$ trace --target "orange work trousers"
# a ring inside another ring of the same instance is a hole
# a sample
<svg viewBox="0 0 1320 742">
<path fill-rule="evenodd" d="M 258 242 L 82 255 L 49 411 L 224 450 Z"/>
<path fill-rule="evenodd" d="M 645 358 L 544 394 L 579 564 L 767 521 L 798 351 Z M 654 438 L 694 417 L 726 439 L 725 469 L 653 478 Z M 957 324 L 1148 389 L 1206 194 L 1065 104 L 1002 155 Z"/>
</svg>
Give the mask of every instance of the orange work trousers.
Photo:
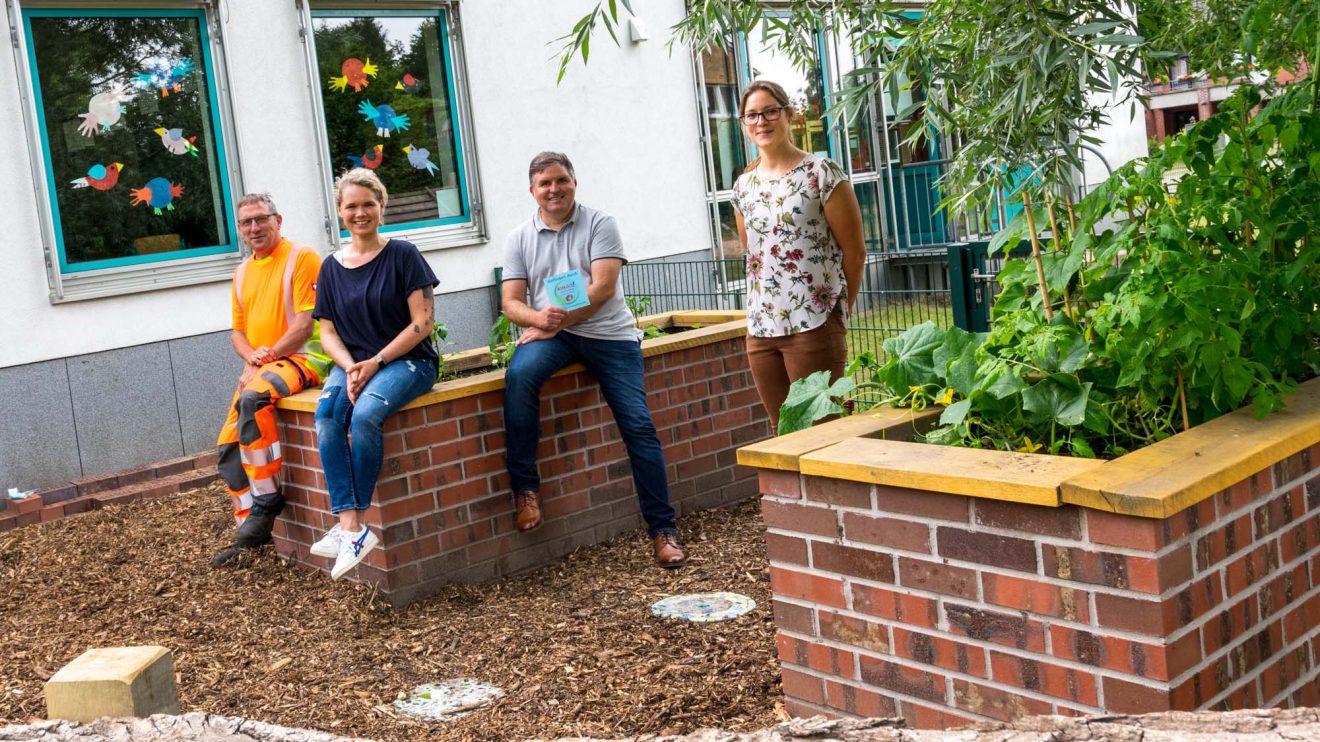
<svg viewBox="0 0 1320 742">
<path fill-rule="evenodd" d="M 275 404 L 280 399 L 319 383 L 317 376 L 302 359 L 285 357 L 263 366 L 244 384 L 236 390 L 227 418 L 218 435 L 218 471 L 228 488 L 233 501 L 235 521 L 241 523 L 249 514 L 254 504 L 260 508 L 277 511 L 283 500 L 280 490 L 280 477 L 283 458 L 277 427 Z"/>
</svg>

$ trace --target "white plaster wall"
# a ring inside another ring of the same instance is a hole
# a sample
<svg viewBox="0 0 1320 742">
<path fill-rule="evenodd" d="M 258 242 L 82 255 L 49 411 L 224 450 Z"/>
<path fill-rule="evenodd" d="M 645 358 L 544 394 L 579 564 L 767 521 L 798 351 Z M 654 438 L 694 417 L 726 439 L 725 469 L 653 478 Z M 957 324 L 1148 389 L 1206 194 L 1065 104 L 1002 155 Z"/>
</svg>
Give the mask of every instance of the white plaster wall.
<svg viewBox="0 0 1320 742">
<path fill-rule="evenodd" d="M 615 47 L 602 29 L 594 40 L 588 65 L 575 60 L 561 84 L 556 86 L 558 44 L 546 44 L 569 30 L 591 4 L 521 0 L 517 2 L 470 2 L 462 4 L 463 30 L 491 248 L 452 252 L 434 260 L 438 267 L 476 273 L 464 279 L 448 270 L 452 289 L 488 285 L 490 271 L 499 263 L 506 234 L 531 216 L 536 206 L 528 191 L 527 164 L 541 150 L 563 151 L 573 160 L 578 178 L 578 201 L 613 214 L 618 219 L 629 257 L 638 260 L 710 248 L 694 75 L 689 55 L 680 48 L 671 56 L 666 49 L 667 29 L 684 15 L 682 0 L 653 0 L 633 5 L 642 15 L 653 38 L 641 43 L 628 42 L 626 28 L 621 35 L 621 47 Z"/>
<path fill-rule="evenodd" d="M 665 47 L 667 28 L 682 16 L 683 0 L 657 0 L 639 5 L 653 38 L 645 42 L 614 47 L 603 30 L 595 41 L 589 66 L 576 63 L 558 87 L 551 40 L 568 31 L 588 5 L 537 0 L 463 1 L 460 10 L 476 143 L 489 242 L 429 252 L 426 256 L 442 280 L 441 293 L 490 286 L 506 234 L 531 215 L 535 205 L 527 190 L 526 165 L 542 149 L 564 150 L 574 161 L 579 179 L 578 200 L 616 215 L 631 259 L 644 259 L 708 248 L 709 242 L 692 67 L 681 48 L 671 58 Z M 37 206 L 22 118 L 15 55 L 0 53 L 0 57 L 0 140 L 18 144 L 0 149 L 0 202 L 9 205 L 6 235 L 0 242 L 0 262 L 6 267 L 0 327 L 0 368 L 224 330 L 229 326 L 228 285 L 223 283 L 52 305 L 41 250 Z M 315 121 L 308 101 L 308 81 L 294 4 L 261 0 L 230 0 L 222 4 L 236 127 L 227 144 L 241 165 L 244 190 L 270 190 L 278 201 L 288 236 L 323 247 L 325 210 L 315 147 Z"/>
<path fill-rule="evenodd" d="M 1114 169 L 1131 160 L 1148 155 L 1144 109 L 1139 103 L 1135 108 L 1135 115 L 1130 114 L 1130 103 L 1115 104 L 1108 105 L 1109 121 L 1092 133 L 1102 142 L 1093 146 L 1099 150 L 1108 166 Z M 1089 190 L 1105 180 L 1109 173 L 1104 164 L 1093 152 L 1085 151 L 1085 183 Z"/>
</svg>

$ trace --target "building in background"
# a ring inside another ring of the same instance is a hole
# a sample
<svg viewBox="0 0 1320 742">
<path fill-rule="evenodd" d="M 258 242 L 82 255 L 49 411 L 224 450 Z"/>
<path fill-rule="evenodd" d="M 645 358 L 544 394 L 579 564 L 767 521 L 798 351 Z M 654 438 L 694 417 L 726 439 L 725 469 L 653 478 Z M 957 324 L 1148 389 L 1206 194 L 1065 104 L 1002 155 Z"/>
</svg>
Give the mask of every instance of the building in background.
<svg viewBox="0 0 1320 742">
<path fill-rule="evenodd" d="M 587 66 L 575 65 L 559 85 L 551 42 L 581 17 L 582 4 L 531 0 L 397 0 L 391 3 L 235 0 L 5 1 L 13 53 L 0 63 L 0 124 L 3 202 L 10 206 L 9 229 L 0 251 L 6 271 L 0 338 L 0 487 L 27 490 L 210 449 L 241 364 L 229 348 L 229 279 L 242 254 L 231 204 L 245 191 L 271 191 L 284 217 L 284 233 L 329 254 L 345 239 L 335 216 L 331 181 L 350 166 L 374 167 L 391 191 L 385 231 L 417 243 L 441 280 L 435 303 L 454 350 L 483 346 L 498 311 L 494 281 L 506 234 L 533 213 L 525 168 L 534 153 L 547 149 L 568 152 L 578 169 L 580 200 L 617 216 L 633 262 L 677 262 L 741 256 L 729 202 L 733 181 L 755 155 L 737 122 L 738 92 L 759 75 L 777 80 L 797 98 L 799 145 L 846 164 L 862 205 L 868 249 L 938 257 L 946 243 L 994 229 L 1004 215 L 954 220 L 937 211 L 940 174 L 953 142 L 916 147 L 899 144 L 913 123 L 896 119 L 891 102 L 877 98 L 852 125 L 829 121 L 830 93 L 855 63 L 847 47 L 820 34 L 817 67 L 805 74 L 788 65 L 755 33 L 692 57 L 666 49 L 666 33 L 622 35 L 620 47 L 598 42 Z M 1102 137 L 1117 148 L 1104 154 L 1112 166 L 1145 151 L 1145 134 L 1118 116 Z M 635 7 L 651 29 L 667 29 L 683 17 L 683 0 L 655 0 Z M 739 270 L 711 271 L 717 290 L 739 281 Z M 1082 183 L 1104 176 L 1099 161 L 1082 176 Z"/>
</svg>

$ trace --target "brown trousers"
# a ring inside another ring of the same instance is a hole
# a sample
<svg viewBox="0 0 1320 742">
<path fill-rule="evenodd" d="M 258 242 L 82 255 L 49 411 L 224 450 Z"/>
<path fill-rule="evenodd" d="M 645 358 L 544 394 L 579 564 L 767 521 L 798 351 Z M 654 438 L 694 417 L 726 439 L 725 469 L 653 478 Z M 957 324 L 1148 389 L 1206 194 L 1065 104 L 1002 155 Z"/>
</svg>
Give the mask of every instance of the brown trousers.
<svg viewBox="0 0 1320 742">
<path fill-rule="evenodd" d="M 822 325 L 809 331 L 786 336 L 765 338 L 748 336 L 746 344 L 750 368 L 756 388 L 770 418 L 772 435 L 776 432 L 780 409 L 792 382 L 822 370 L 830 371 L 831 381 L 841 378 L 847 365 L 847 329 L 841 307 L 836 307 Z"/>
</svg>

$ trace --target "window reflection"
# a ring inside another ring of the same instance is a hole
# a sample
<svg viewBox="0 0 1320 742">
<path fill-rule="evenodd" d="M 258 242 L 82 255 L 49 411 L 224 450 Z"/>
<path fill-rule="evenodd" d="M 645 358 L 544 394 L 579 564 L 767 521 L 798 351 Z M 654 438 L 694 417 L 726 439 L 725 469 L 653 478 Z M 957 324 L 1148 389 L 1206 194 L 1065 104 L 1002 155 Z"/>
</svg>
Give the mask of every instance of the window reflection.
<svg viewBox="0 0 1320 742">
<path fill-rule="evenodd" d="M 777 83 L 784 88 L 796 110 L 793 125 L 792 136 L 795 144 L 803 150 L 827 157 L 831 155 L 828 131 L 822 116 L 826 107 L 821 71 L 818 64 L 805 73 L 773 48 L 775 40 L 767 38 L 768 22 L 761 27 L 761 32 L 748 39 L 748 56 L 752 79 L 766 79 Z"/>
<path fill-rule="evenodd" d="M 850 169 L 852 173 L 874 172 L 876 168 L 873 145 L 871 112 L 868 107 L 863 107 L 848 124 L 847 131 L 850 161 Z M 856 67 L 856 61 L 850 54 L 842 53 L 838 55 L 839 61 L 839 79 L 843 85 L 850 85 L 856 82 L 845 76 Z"/>
<path fill-rule="evenodd" d="M 741 128 L 738 121 L 738 93 L 736 64 L 732 49 L 713 47 L 702 52 L 700 59 L 705 83 L 706 104 L 711 141 L 710 146 L 715 175 L 714 190 L 729 190 L 746 165 L 745 151 Z"/>
<path fill-rule="evenodd" d="M 391 193 L 384 217 L 391 228 L 463 221 L 468 218 L 464 178 L 446 48 L 446 18 L 442 10 L 422 13 L 323 11 L 314 20 L 314 34 L 330 156 L 336 176 L 357 165 L 375 170 Z"/>
<path fill-rule="evenodd" d="M 202 14 L 191 11 L 144 13 L 138 18 L 93 11 L 30 11 L 27 16 L 35 78 L 61 271 L 70 272 L 138 264 L 232 250 L 222 152 L 214 113 L 213 86 Z"/>
<path fill-rule="evenodd" d="M 735 258 L 742 257 L 746 254 L 746 250 L 741 241 L 738 234 L 734 214 L 734 210 L 730 202 L 722 201 L 717 204 L 718 213 L 720 258 Z"/>
<path fill-rule="evenodd" d="M 879 251 L 883 249 L 883 235 L 881 231 L 880 213 L 878 200 L 879 196 L 879 190 L 875 181 L 861 183 L 854 183 L 853 187 L 860 205 L 863 227 L 864 240 L 868 251 Z"/>
</svg>

